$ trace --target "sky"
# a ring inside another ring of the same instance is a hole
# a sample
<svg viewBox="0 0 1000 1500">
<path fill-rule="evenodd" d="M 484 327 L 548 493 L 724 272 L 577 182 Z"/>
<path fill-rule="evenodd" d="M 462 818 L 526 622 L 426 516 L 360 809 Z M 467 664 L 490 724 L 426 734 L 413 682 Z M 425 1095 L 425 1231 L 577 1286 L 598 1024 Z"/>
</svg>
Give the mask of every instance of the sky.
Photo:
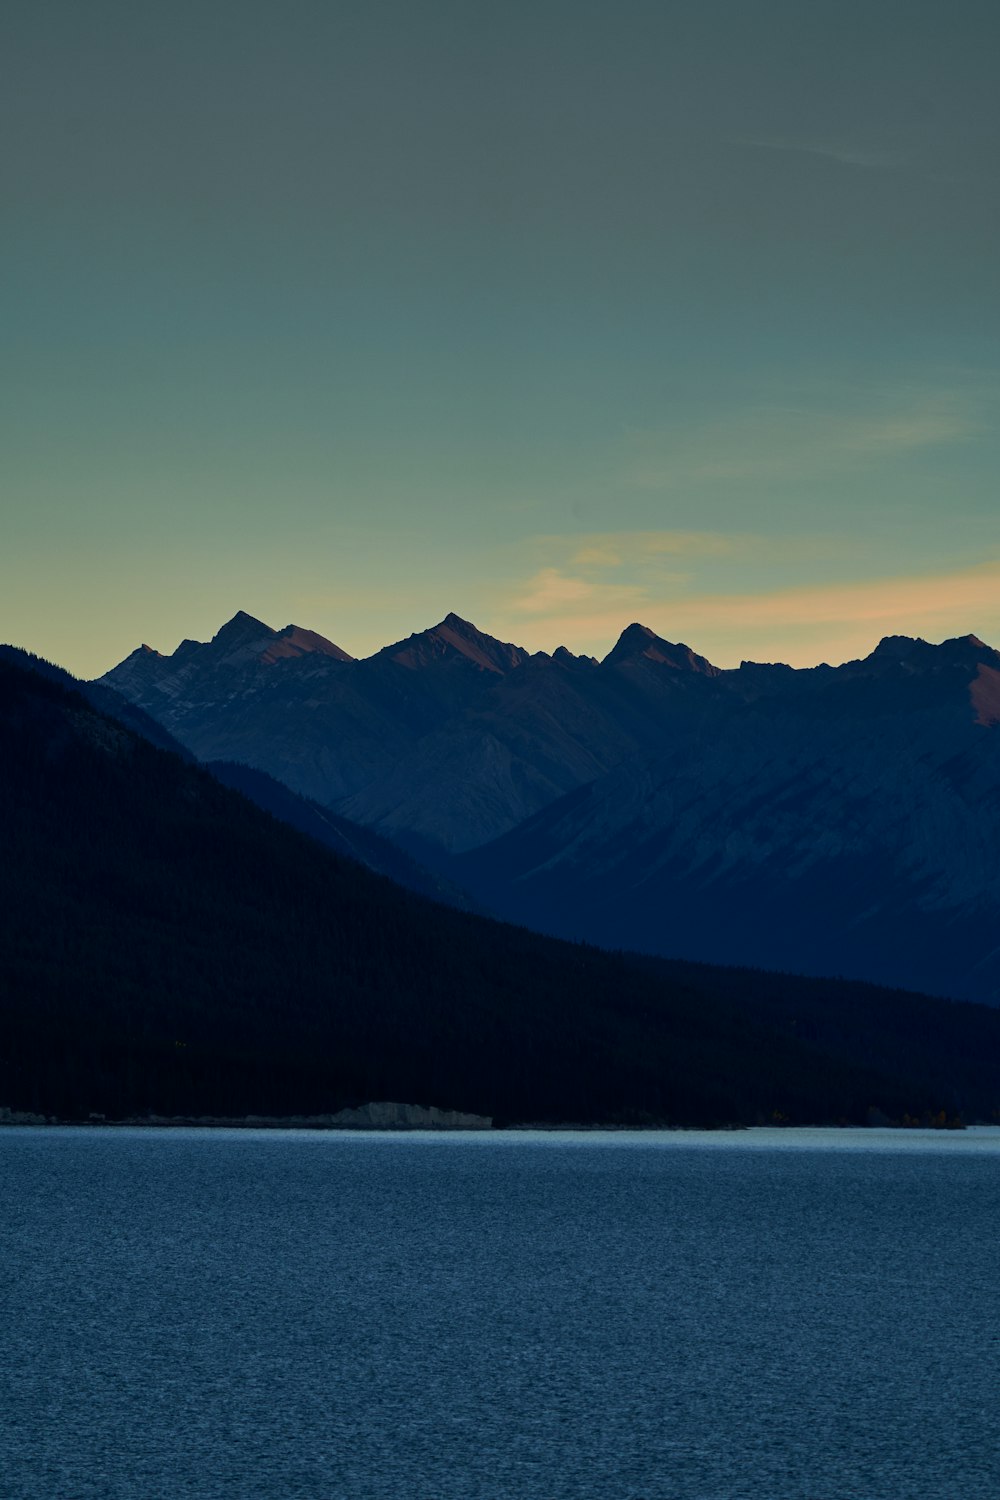
<svg viewBox="0 0 1000 1500">
<path fill-rule="evenodd" d="M 88 677 L 106 670 L 142 640 L 168 652 L 183 638 L 208 639 L 236 610 L 321 631 L 358 656 L 455 612 L 518 645 L 604 654 L 633 619 L 728 666 L 747 658 L 809 664 L 866 654 L 883 634 L 979 635 L 1000 647 L 1000 94 L 1000 9 L 993 0 L 419 0 L 169 0 L 6 0 L 0 50 L 0 302 L 0 635 Z"/>
</svg>

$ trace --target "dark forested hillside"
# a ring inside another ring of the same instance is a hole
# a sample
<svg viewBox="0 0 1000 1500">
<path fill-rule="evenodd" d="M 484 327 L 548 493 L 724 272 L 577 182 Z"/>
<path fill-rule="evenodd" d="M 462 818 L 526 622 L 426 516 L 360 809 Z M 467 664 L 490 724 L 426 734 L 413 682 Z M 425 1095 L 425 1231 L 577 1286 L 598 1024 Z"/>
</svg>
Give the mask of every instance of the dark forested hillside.
<svg viewBox="0 0 1000 1500">
<path fill-rule="evenodd" d="M 71 691 L 78 692 L 97 710 L 115 719 L 157 747 L 171 751 L 190 763 L 196 758 L 159 721 L 113 687 L 99 681 L 80 681 L 62 668 L 34 654 L 8 644 L 0 644 L 0 660 L 33 671 Z"/>
<path fill-rule="evenodd" d="M 217 780 L 236 791 L 276 818 L 312 838 L 342 857 L 355 861 L 372 871 L 386 876 L 405 888 L 461 910 L 474 910 L 475 905 L 462 889 L 419 863 L 398 846 L 365 826 L 353 822 L 309 799 L 298 795 L 266 773 L 236 762 L 212 761 L 205 766 Z"/>
<path fill-rule="evenodd" d="M 58 682 L 7 658 L 0 668 L 0 1104 L 72 1118 L 143 1113 L 228 1115 L 314 1113 L 382 1097 L 474 1111 L 505 1119 L 701 1122 L 864 1119 L 872 1106 L 895 1118 L 941 1111 L 989 1118 L 999 1102 L 1000 1016 L 975 1008 L 925 1001 L 920 1034 L 904 1050 L 909 998 L 859 987 L 790 988 L 791 1002 L 770 1010 L 728 990 L 725 976 L 711 970 L 672 973 L 437 906 L 284 827 L 203 771 L 156 747 Z M 848 999 L 853 1036 L 831 1042 L 809 1019 Z"/>
</svg>

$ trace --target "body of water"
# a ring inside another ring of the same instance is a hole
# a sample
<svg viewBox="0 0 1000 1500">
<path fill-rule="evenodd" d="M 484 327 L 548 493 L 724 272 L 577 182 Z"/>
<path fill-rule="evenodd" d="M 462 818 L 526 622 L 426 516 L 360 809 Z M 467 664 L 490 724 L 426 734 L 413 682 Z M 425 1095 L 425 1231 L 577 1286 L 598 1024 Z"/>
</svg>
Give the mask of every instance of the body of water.
<svg viewBox="0 0 1000 1500">
<path fill-rule="evenodd" d="M 756 1131 L 739 1133 L 395 1134 L 54 1128 L 0 1131 L 0 1497 L 9 1500 L 685 1500 L 996 1500 L 1000 1485 L 1000 1132 Z"/>
</svg>

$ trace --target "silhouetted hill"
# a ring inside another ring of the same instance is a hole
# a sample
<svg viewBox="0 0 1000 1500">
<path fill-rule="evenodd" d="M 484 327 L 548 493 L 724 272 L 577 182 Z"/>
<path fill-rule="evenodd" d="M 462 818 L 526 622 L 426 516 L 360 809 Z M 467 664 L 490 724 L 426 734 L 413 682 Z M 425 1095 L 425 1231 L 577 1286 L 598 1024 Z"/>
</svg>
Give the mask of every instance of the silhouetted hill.
<svg viewBox="0 0 1000 1500">
<path fill-rule="evenodd" d="M 856 1011 L 855 1059 L 798 1038 L 793 1026 L 726 994 L 724 975 L 667 976 L 620 957 L 554 941 L 430 903 L 284 827 L 200 769 L 151 744 L 58 682 L 7 660 L 0 661 L 0 829 L 4 858 L 0 863 L 0 1099 L 11 1107 L 61 1115 L 322 1113 L 375 1098 L 396 1098 L 514 1119 L 718 1121 L 863 1119 L 872 1105 L 892 1116 L 942 1110 L 988 1115 L 996 1106 L 1000 1016 L 978 1008 L 923 1001 L 923 1035 L 900 1066 L 898 1040 L 908 1026 L 910 998 L 869 991 Z M 834 985 L 813 999 L 804 989 L 796 1023 L 857 993 Z"/>
<path fill-rule="evenodd" d="M 362 825 L 356 824 L 313 801 L 299 796 L 266 773 L 233 762 L 213 761 L 204 767 L 220 782 L 238 792 L 282 822 L 314 839 L 340 856 L 357 862 L 371 871 L 386 876 L 415 893 L 461 910 L 474 910 L 475 906 L 470 897 L 456 885 L 426 869 L 396 845 Z"/>
<path fill-rule="evenodd" d="M 260 808 L 337 853 L 395 881 L 413 891 L 462 910 L 478 909 L 467 893 L 445 877 L 431 872 L 391 841 L 295 793 L 279 781 L 251 767 L 231 762 L 208 762 L 205 768 L 219 781 L 246 796 Z M 169 750 L 191 764 L 195 758 L 161 724 L 115 689 L 101 682 L 82 682 L 58 666 L 21 649 L 0 644 L 0 659 L 29 669 L 80 694 L 97 709 L 127 726 L 156 747 Z M 245 629 L 257 624 L 244 615 Z M 298 631 L 298 637 L 313 635 L 309 632 Z"/>
<path fill-rule="evenodd" d="M 96 709 L 121 722 L 154 745 L 177 754 L 189 763 L 195 759 L 192 753 L 164 728 L 158 720 L 131 701 L 128 696 L 100 681 L 86 682 L 76 678 L 62 668 L 34 654 L 8 644 L 0 644 L 0 660 L 32 670 L 72 691 L 78 692 Z"/>
</svg>

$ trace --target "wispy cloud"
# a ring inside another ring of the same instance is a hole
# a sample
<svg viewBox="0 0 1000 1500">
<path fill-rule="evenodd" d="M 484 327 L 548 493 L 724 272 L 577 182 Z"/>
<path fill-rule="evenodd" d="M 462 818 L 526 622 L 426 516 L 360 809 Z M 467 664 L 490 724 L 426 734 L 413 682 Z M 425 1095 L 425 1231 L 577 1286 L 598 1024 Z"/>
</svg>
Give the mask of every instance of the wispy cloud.
<svg viewBox="0 0 1000 1500">
<path fill-rule="evenodd" d="M 906 158 L 902 151 L 866 146 L 846 142 L 806 140 L 789 137 L 776 137 L 742 136 L 733 138 L 733 143 L 740 146 L 769 151 L 796 153 L 828 159 L 845 166 L 882 170 L 897 168 L 905 164 Z"/>
<path fill-rule="evenodd" d="M 647 529 L 588 533 L 572 536 L 545 536 L 533 538 L 532 547 L 549 553 L 558 552 L 562 561 L 571 566 L 590 569 L 646 565 L 661 578 L 665 562 L 681 558 L 693 563 L 705 559 L 766 557 L 790 562 L 853 554 L 857 546 L 843 538 L 819 534 L 808 536 L 777 536 L 746 532 L 699 531 L 676 529 Z"/>
<path fill-rule="evenodd" d="M 679 609 L 691 624 L 771 626 L 793 629 L 800 626 L 842 626 L 845 622 L 911 634 L 918 630 L 947 632 L 953 627 L 963 634 L 978 628 L 984 615 L 995 621 L 1000 615 L 1000 559 L 966 568 L 936 573 L 895 576 L 817 586 L 783 588 L 759 594 L 711 594 L 680 602 Z"/>
<path fill-rule="evenodd" d="M 558 556 L 560 562 L 588 572 L 647 564 L 661 571 L 665 560 L 693 559 L 731 555 L 745 547 L 755 545 L 758 539 L 717 532 L 667 529 L 589 533 L 574 537 L 542 536 L 534 538 L 531 545 L 534 552 Z"/>
<path fill-rule="evenodd" d="M 538 564 L 500 603 L 501 615 L 561 631 L 566 640 L 594 629 L 597 621 L 627 623 L 640 612 L 662 611 L 665 598 L 675 602 L 690 596 L 705 569 L 717 568 L 719 564 L 780 566 L 848 558 L 857 554 L 857 545 L 829 537 L 784 537 L 708 531 L 662 529 L 535 537 L 531 546 Z"/>
<path fill-rule="evenodd" d="M 972 631 L 1000 643 L 1000 562 L 1000 558 L 964 569 L 807 586 L 784 587 L 759 592 L 683 591 L 666 596 L 642 587 L 614 590 L 549 568 L 544 587 L 509 600 L 507 609 L 523 621 L 530 615 L 537 632 L 548 636 L 535 644 L 551 648 L 558 640 L 577 649 L 601 653 L 609 649 L 625 624 L 641 613 L 642 621 L 670 639 L 686 641 L 724 665 L 734 665 L 744 656 L 808 666 L 822 660 L 838 661 L 870 651 L 882 635 L 899 633 L 939 639 Z"/>
<path fill-rule="evenodd" d="M 515 613 L 538 619 L 558 619 L 575 616 L 583 611 L 621 612 L 648 601 L 648 590 L 640 584 L 606 583 L 564 572 L 554 566 L 539 570 L 528 579 L 522 590 L 508 601 L 508 608 Z"/>
<path fill-rule="evenodd" d="M 994 428 L 1000 405 L 998 386 L 970 384 L 935 390 L 912 387 L 855 394 L 852 404 L 845 404 L 844 392 L 836 392 L 825 402 L 821 396 L 799 400 L 773 399 L 751 403 L 716 420 L 689 428 L 634 430 L 628 437 L 630 479 L 642 488 L 664 489 L 710 484 L 797 481 L 829 477 L 895 461 L 903 462 L 926 449 L 973 441 Z"/>
</svg>

